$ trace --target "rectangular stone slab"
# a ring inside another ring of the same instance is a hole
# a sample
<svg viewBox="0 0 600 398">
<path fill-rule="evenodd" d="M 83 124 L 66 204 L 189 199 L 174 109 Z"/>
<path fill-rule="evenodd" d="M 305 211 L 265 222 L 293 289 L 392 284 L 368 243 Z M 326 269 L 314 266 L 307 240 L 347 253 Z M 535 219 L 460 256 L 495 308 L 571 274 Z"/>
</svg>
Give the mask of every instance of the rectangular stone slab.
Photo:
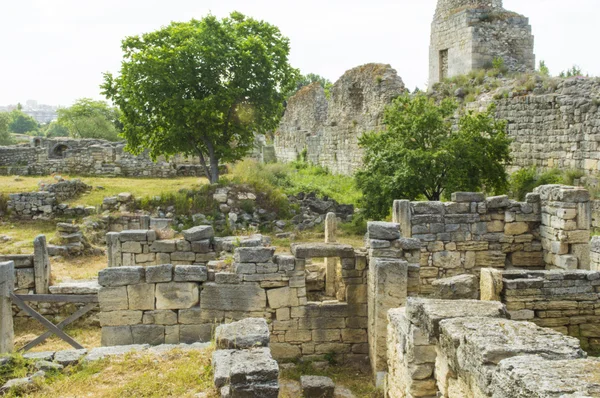
<svg viewBox="0 0 600 398">
<path fill-rule="evenodd" d="M 201 295 L 201 309 L 207 309 L 233 311 L 264 311 L 266 307 L 266 295 L 265 290 L 254 284 L 233 285 L 229 284 L 225 285 L 220 285 L 213 283 L 204 283 Z"/>
<path fill-rule="evenodd" d="M 337 244 L 327 244 L 312 243 L 308 244 L 292 245 L 292 253 L 297 258 L 307 259 L 308 258 L 319 258 L 336 257 L 345 258 L 354 257 L 354 249 L 351 245 Z"/>
</svg>

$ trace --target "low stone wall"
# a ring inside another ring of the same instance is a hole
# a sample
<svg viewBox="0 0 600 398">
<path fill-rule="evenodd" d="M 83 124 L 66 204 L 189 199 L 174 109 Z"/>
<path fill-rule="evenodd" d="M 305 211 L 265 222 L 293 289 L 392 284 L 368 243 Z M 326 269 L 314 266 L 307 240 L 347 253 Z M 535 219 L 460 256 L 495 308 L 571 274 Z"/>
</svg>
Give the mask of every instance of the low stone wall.
<svg viewBox="0 0 600 398">
<path fill-rule="evenodd" d="M 20 193 L 9 194 L 8 209 L 10 213 L 11 217 L 23 219 L 50 218 L 56 216 L 81 217 L 96 213 L 96 209 L 92 207 L 77 206 L 72 208 L 65 204 L 60 204 L 55 193 L 43 191 L 38 192 Z"/>
<path fill-rule="evenodd" d="M 41 184 L 40 191 L 50 192 L 55 194 L 56 200 L 60 202 L 79 196 L 84 193 L 92 189 L 92 187 L 84 183 L 77 179 L 72 180 L 63 180 L 53 184 Z"/>
<path fill-rule="evenodd" d="M 11 289 L 18 294 L 29 294 L 33 293 L 42 294 L 48 293 L 50 280 L 50 263 L 47 249 L 46 236 L 40 235 L 34 239 L 34 254 L 0 255 L 0 262 L 14 262 L 14 285 Z"/>
<path fill-rule="evenodd" d="M 505 303 L 511 319 L 516 320 L 528 320 L 540 326 L 551 328 L 564 334 L 578 338 L 584 349 L 596 352 L 600 352 L 600 277 L 600 271 L 528 271 L 514 270 L 501 272 L 496 270 L 483 270 L 481 281 L 482 300 L 497 300 Z"/>
<path fill-rule="evenodd" d="M 311 244 L 292 247 L 293 256 L 274 255 L 274 249 L 262 247 L 237 248 L 234 255 L 233 272 L 215 272 L 214 282 L 210 282 L 208 268 L 202 265 L 189 265 L 127 266 L 107 268 L 99 273 L 102 334 L 103 345 L 113 345 L 145 343 L 154 344 L 182 342 L 210 341 L 215 325 L 248 317 L 258 317 L 270 320 L 271 348 L 275 358 L 320 357 L 334 351 L 343 360 L 364 360 L 368 354 L 367 329 L 366 257 L 356 256 L 352 246 L 329 244 Z M 305 268 L 306 258 L 340 257 L 338 301 L 307 302 L 305 286 Z M 192 236 L 191 242 L 201 242 L 206 235 Z M 147 239 L 149 231 L 144 231 L 143 239 Z"/>
<path fill-rule="evenodd" d="M 577 340 L 555 331 L 537 326 L 532 323 L 504 319 L 505 313 L 502 304 L 495 302 L 409 299 L 406 308 L 389 310 L 388 353 L 389 373 L 387 377 L 387 397 L 418 397 L 441 396 L 450 398 L 477 397 L 562 396 L 566 394 L 593 396 L 599 392 L 597 380 L 600 375 L 600 361 L 587 359 Z"/>
<path fill-rule="evenodd" d="M 590 270 L 600 271 L 600 236 L 593 236 L 590 242 Z"/>
</svg>

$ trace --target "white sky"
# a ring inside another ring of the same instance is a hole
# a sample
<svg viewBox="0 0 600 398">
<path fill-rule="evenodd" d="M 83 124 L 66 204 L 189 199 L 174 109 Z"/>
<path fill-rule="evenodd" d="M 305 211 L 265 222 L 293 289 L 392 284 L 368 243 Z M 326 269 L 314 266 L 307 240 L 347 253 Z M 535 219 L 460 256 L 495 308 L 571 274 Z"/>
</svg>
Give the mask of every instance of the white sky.
<svg viewBox="0 0 600 398">
<path fill-rule="evenodd" d="M 220 18 L 235 10 L 276 25 L 291 39 L 291 63 L 305 73 L 318 73 L 334 81 L 350 68 L 369 62 L 389 63 L 395 68 L 411 91 L 415 86 L 426 88 L 430 23 L 435 10 L 436 0 L 221 0 L 3 0 L 0 18 L 1 57 L 0 62 L 0 106 L 33 99 L 52 105 L 69 105 L 76 99 L 83 97 L 102 99 L 98 89 L 104 71 L 118 72 L 121 59 L 120 41 L 126 36 L 152 31 L 173 21 L 186 21 L 192 18 L 200 18 L 211 12 Z M 537 60 L 544 59 L 554 75 L 576 63 L 591 75 L 600 75 L 600 53 L 593 44 L 597 37 L 600 0 L 504 0 L 505 8 L 528 16 L 533 27 Z"/>
</svg>

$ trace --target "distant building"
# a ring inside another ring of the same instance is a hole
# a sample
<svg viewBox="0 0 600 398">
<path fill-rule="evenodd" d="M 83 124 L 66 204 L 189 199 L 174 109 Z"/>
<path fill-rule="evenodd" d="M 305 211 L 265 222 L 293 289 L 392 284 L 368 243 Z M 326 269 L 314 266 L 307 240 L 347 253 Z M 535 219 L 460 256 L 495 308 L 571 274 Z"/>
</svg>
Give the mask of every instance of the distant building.
<svg viewBox="0 0 600 398">
<path fill-rule="evenodd" d="M 27 100 L 25 104 L 22 104 L 22 111 L 26 114 L 34 118 L 37 122 L 41 124 L 45 124 L 57 119 L 57 111 L 58 107 L 56 106 L 42 104 L 38 104 L 38 101 L 34 100 Z M 0 106 L 0 112 L 10 112 L 15 109 L 17 109 L 17 105 L 12 104 L 5 106 Z"/>
</svg>

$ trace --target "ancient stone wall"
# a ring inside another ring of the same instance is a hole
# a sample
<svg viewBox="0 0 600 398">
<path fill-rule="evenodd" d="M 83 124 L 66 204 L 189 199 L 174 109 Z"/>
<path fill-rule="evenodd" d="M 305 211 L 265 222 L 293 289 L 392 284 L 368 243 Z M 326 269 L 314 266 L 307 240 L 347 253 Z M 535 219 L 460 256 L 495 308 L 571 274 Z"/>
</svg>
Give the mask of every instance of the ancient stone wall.
<svg viewBox="0 0 600 398">
<path fill-rule="evenodd" d="M 320 356 L 333 352 L 345 359 L 364 360 L 368 354 L 367 327 L 366 258 L 356 254 L 351 246 L 331 244 L 311 244 L 292 246 L 293 256 L 274 255 L 274 248 L 257 247 L 235 248 L 233 269 L 211 270 L 203 265 L 169 265 L 112 267 L 101 271 L 99 276 L 102 332 L 103 345 L 117 345 L 139 343 L 159 344 L 163 343 L 209 341 L 215 325 L 230 320 L 237 320 L 247 317 L 259 317 L 271 320 L 271 348 L 276 358 L 290 358 Z M 306 297 L 305 264 L 308 258 L 340 257 L 337 301 L 308 302 Z M 148 241 L 148 249 L 159 241 L 148 239 L 149 231 L 139 231 L 139 240 L 128 240 L 122 243 Z M 202 245 L 208 238 L 196 229 L 197 236 L 188 236 L 192 245 Z M 130 238 L 133 232 L 124 232 L 120 235 Z"/>
<path fill-rule="evenodd" d="M 578 338 L 583 348 L 596 352 L 600 351 L 600 316 L 597 311 L 600 307 L 600 271 L 587 271 L 583 270 L 569 271 L 533 271 L 517 270 L 505 271 L 483 270 L 481 283 L 482 299 L 500 301 L 505 304 L 511 319 L 516 320 L 528 320 L 540 326 L 551 328 L 564 334 Z"/>
<path fill-rule="evenodd" d="M 518 14 L 502 9 L 502 0 L 439 0 L 431 30 L 429 86 L 446 78 L 464 74 L 474 70 L 492 66 L 493 61 L 497 58 L 502 58 L 508 70 L 522 72 L 535 70 L 535 57 L 533 53 L 533 37 L 528 19 Z"/>
<path fill-rule="evenodd" d="M 394 69 L 388 65 L 378 64 L 367 64 L 347 71 L 334 85 L 330 90 L 330 97 L 327 98 L 322 87 L 316 83 L 303 88 L 288 101 L 285 113 L 278 129 L 275 134 L 275 150 L 278 161 L 288 162 L 296 160 L 306 151 L 306 160 L 323 166 L 335 173 L 352 174 L 362 162 L 362 151 L 358 146 L 358 139 L 363 133 L 380 129 L 385 106 L 389 104 L 393 98 L 405 92 L 404 84 Z"/>
<path fill-rule="evenodd" d="M 590 242 L 590 269 L 594 271 L 600 271 L 600 236 L 593 236 Z"/>
<path fill-rule="evenodd" d="M 407 397 L 443 396 L 448 398 L 477 397 L 558 396 L 562 394 L 589 396 L 600 394 L 597 381 L 600 371 L 600 361 L 596 359 L 587 359 L 577 340 L 555 331 L 537 326 L 533 323 L 505 319 L 505 311 L 501 303 L 466 300 L 457 301 L 409 299 L 405 308 L 389 310 L 388 349 L 389 372 L 386 385 L 388 397 Z"/>
<path fill-rule="evenodd" d="M 55 193 L 51 192 L 41 191 L 39 192 L 34 192 L 10 194 L 7 207 L 11 217 L 23 219 L 50 218 L 57 216 L 67 216 L 80 217 L 96 213 L 95 207 L 89 207 L 79 206 L 71 207 L 67 204 L 59 203 Z"/>
<path fill-rule="evenodd" d="M 59 138 L 51 139 L 35 138 L 30 145 L 24 145 L 0 147 L 0 175 L 48 175 L 53 173 L 81 175 L 97 175 L 143 177 L 205 176 L 197 158 L 185 158 L 181 156 L 176 156 L 168 161 L 162 157 L 153 162 L 148 154 L 133 155 L 124 150 L 125 144 L 121 142 L 111 142 L 102 140 L 86 139 L 79 140 Z"/>
</svg>

